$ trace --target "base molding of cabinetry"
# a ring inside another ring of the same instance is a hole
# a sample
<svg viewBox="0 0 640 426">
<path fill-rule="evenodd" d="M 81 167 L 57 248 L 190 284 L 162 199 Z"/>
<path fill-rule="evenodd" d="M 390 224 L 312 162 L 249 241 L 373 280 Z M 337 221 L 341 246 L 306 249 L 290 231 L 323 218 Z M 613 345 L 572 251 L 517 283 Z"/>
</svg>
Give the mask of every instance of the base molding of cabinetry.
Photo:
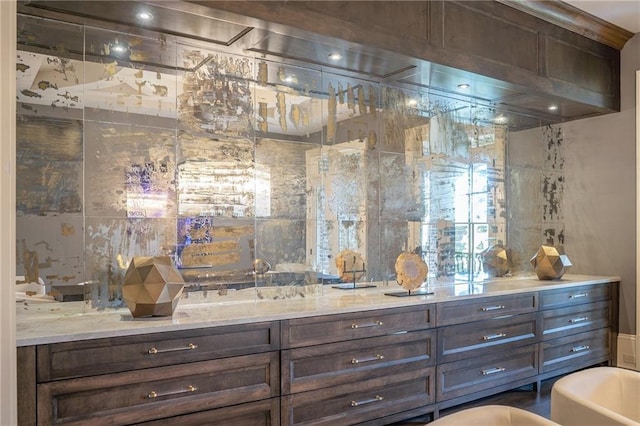
<svg viewBox="0 0 640 426">
<path fill-rule="evenodd" d="M 640 371 L 640 363 L 636 351 L 637 343 L 636 345 L 637 336 L 629 334 L 618 334 L 617 343 L 617 355 L 616 366 Z"/>
</svg>

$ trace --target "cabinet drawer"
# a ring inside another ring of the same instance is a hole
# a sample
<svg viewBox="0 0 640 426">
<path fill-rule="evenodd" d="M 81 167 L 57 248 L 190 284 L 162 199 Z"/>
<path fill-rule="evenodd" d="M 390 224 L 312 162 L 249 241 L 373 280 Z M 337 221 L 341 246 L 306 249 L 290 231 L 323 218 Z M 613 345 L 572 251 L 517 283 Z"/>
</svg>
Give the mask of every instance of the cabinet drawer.
<svg viewBox="0 0 640 426">
<path fill-rule="evenodd" d="M 282 397 L 283 404 L 282 411 L 282 425 L 338 425 L 345 426 L 360 423 L 429 405 L 434 403 L 434 385 L 433 381 L 434 367 L 421 370 L 401 373 L 393 376 L 368 380 L 344 385 L 286 396 Z"/>
<path fill-rule="evenodd" d="M 497 351 L 495 355 L 488 355 L 437 366 L 438 386 L 437 391 L 437 400 L 442 401 L 506 384 L 510 382 L 530 377 L 535 377 L 538 371 L 538 364 L 537 345 L 531 345 L 507 351 Z"/>
<path fill-rule="evenodd" d="M 282 344 L 284 348 L 293 348 L 303 346 L 351 340 L 385 335 L 399 332 L 426 329 L 434 326 L 432 313 L 434 305 L 421 305 L 416 307 L 371 311 L 287 320 L 282 322 Z"/>
<path fill-rule="evenodd" d="M 135 423 L 246 402 L 275 397 L 279 391 L 279 352 L 270 352 L 208 361 L 83 378 L 62 380 L 38 385 L 38 419 L 40 424 L 107 424 L 111 425 Z"/>
<path fill-rule="evenodd" d="M 348 383 L 375 377 L 395 374 L 406 371 L 421 369 L 434 364 L 435 330 L 426 330 L 357 340 L 282 351 L 282 393 L 286 394 L 311 390 Z"/>
<path fill-rule="evenodd" d="M 272 398 L 266 400 L 241 404 L 223 408 L 198 412 L 196 413 L 148 422 L 140 423 L 140 425 L 149 426 L 175 425 L 184 426 L 206 426 L 210 425 L 229 426 L 274 426 L 280 424 L 280 402 L 279 398 Z"/>
<path fill-rule="evenodd" d="M 611 284 L 595 285 L 574 287 L 558 290 L 553 290 L 541 292 L 541 298 L 540 305 L 542 310 L 546 309 L 563 307 L 611 299 Z"/>
<path fill-rule="evenodd" d="M 526 293 L 522 294 L 499 296 L 482 298 L 460 301 L 444 302 L 438 305 L 436 322 L 438 326 L 457 324 L 477 321 L 480 320 L 533 312 L 537 311 L 537 293 Z"/>
<path fill-rule="evenodd" d="M 538 315 L 537 313 L 516 316 L 445 327 L 438 329 L 438 362 L 450 362 L 469 357 L 500 351 L 500 353 L 508 348 L 536 343 Z"/>
<path fill-rule="evenodd" d="M 275 322 L 263 323 L 189 330 L 185 331 L 148 334 L 44 345 L 38 347 L 38 381 L 43 382 L 64 378 L 81 377 L 148 368 L 254 353 L 279 350 L 279 324 Z"/>
<path fill-rule="evenodd" d="M 599 362 L 603 362 L 609 359 L 611 351 L 609 333 L 609 329 L 605 328 L 603 329 L 586 332 L 544 342 L 540 344 L 541 355 L 541 373 L 546 373 L 550 371 L 566 368 L 573 370 Z"/>
<path fill-rule="evenodd" d="M 610 301 L 597 302 L 544 311 L 543 312 L 543 338 L 547 340 L 552 338 L 556 338 L 585 331 L 609 327 L 610 323 Z"/>
</svg>

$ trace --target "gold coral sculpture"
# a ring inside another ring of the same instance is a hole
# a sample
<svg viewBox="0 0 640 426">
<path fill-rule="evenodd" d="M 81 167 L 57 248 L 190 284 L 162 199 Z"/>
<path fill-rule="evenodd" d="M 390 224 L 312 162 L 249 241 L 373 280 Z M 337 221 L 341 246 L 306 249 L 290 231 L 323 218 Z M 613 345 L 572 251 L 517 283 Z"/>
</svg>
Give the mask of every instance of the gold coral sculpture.
<svg viewBox="0 0 640 426">
<path fill-rule="evenodd" d="M 428 266 L 422 259 L 420 256 L 414 253 L 403 252 L 396 259 L 395 267 L 397 283 L 403 288 L 408 291 L 416 290 L 421 287 L 427 278 L 428 270 Z"/>
</svg>

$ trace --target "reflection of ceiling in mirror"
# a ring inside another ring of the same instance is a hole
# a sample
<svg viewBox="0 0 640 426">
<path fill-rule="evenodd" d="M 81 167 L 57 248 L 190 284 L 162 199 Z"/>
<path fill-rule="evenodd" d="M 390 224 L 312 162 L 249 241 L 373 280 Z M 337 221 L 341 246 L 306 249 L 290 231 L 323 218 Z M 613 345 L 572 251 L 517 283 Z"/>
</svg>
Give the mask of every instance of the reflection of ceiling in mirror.
<svg viewBox="0 0 640 426">
<path fill-rule="evenodd" d="M 301 92 L 279 85 L 273 86 L 265 86 L 255 85 L 255 100 L 257 104 L 263 102 L 268 105 L 266 117 L 268 131 L 272 133 L 284 133 L 294 136 L 307 135 L 321 131 L 328 121 L 328 96 L 312 97 Z M 337 102 L 336 109 L 336 123 L 361 115 L 346 103 Z M 283 127 L 277 109 L 279 94 L 283 97 L 286 107 L 286 131 Z M 291 112 L 295 104 L 299 111 L 303 111 L 309 119 L 305 121 L 296 119 Z"/>
<path fill-rule="evenodd" d="M 121 67 L 113 63 L 105 64 L 68 59 L 28 52 L 18 52 L 16 86 L 18 101 L 31 104 L 68 108 L 97 108 L 172 118 L 176 118 L 176 103 L 178 82 L 176 76 L 149 71 Z"/>
<path fill-rule="evenodd" d="M 276 85 L 276 91 L 272 87 L 256 85 L 254 91 L 256 104 L 261 103 L 267 103 L 267 108 L 266 115 L 262 118 L 266 120 L 266 127 L 270 133 L 283 133 L 300 136 L 317 132 L 321 130 L 324 122 L 323 113 L 326 109 L 327 101 L 319 98 L 314 98 L 300 94 L 293 90 L 282 90 L 278 91 Z M 281 118 L 278 112 L 278 93 L 284 100 L 286 113 L 284 118 L 286 122 L 284 130 L 281 122 Z M 304 119 L 294 117 L 291 113 L 294 104 L 304 117 Z"/>
<path fill-rule="evenodd" d="M 178 118 L 178 107 L 176 100 L 188 102 L 190 97 L 188 83 L 180 72 L 178 75 L 118 66 L 116 62 L 104 63 L 91 62 L 20 51 L 17 60 L 17 86 L 18 101 L 23 103 L 75 109 L 90 108 L 168 118 Z M 321 132 L 328 122 L 329 98 L 326 94 L 310 93 L 282 84 L 270 85 L 252 84 L 253 104 L 257 119 L 266 121 L 266 126 L 257 125 L 258 130 L 265 129 L 270 134 L 285 134 L 291 136 L 307 136 Z M 357 99 L 347 102 L 337 93 L 335 105 L 335 123 L 345 123 L 350 119 L 368 116 L 369 106 Z M 419 111 L 400 105 L 400 111 L 422 115 Z M 465 115 L 458 111 L 457 118 L 462 119 Z M 358 121 L 359 125 L 367 127 L 368 123 Z M 487 111 L 475 108 L 476 114 Z M 401 96 L 397 100 L 404 102 L 405 98 Z M 368 91 L 376 89 L 369 85 Z M 348 135 L 341 135 L 342 141 Z M 346 129 L 352 129 L 348 123 Z"/>
<path fill-rule="evenodd" d="M 16 85 L 19 102 L 67 108 L 94 108 L 172 118 L 177 118 L 176 101 L 183 93 L 183 82 L 180 76 L 119 66 L 115 63 L 100 63 L 67 59 L 62 63 L 59 57 L 20 51 L 18 57 L 18 68 Z M 288 88 L 255 85 L 255 103 L 264 102 L 268 105 L 266 118 L 269 131 L 273 133 L 285 133 L 292 135 L 306 135 L 320 131 L 326 122 L 328 99 L 308 96 Z M 279 115 L 276 110 L 279 92 L 286 103 L 286 132 L 282 128 Z M 338 104 L 336 114 L 338 122 L 358 115 L 345 104 Z M 295 104 L 299 110 L 305 110 L 308 120 L 296 120 L 290 112 Z"/>
</svg>

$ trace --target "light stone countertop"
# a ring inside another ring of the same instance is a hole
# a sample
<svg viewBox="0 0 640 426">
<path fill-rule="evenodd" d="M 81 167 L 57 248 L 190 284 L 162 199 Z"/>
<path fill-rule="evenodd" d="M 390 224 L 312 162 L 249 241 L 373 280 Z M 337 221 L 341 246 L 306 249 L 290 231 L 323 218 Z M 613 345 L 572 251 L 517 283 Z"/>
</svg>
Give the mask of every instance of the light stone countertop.
<svg viewBox="0 0 640 426">
<path fill-rule="evenodd" d="M 237 291 L 229 291 L 227 295 L 221 296 L 211 291 L 205 296 L 188 293 L 189 297 L 181 299 L 172 317 L 133 318 L 127 308 L 100 310 L 92 309 L 83 302 L 48 302 L 25 300 L 16 302 L 17 346 L 23 346 L 181 330 L 237 324 L 242 324 L 322 315 L 419 305 L 468 298 L 563 288 L 620 281 L 620 277 L 565 274 L 561 280 L 541 281 L 534 276 L 497 278 L 485 281 L 470 282 L 428 283 L 427 290 L 435 294 L 406 297 L 395 297 L 384 295 L 390 292 L 399 292 L 403 289 L 394 283 L 373 282 L 376 287 L 344 290 L 336 289 L 329 285 L 322 286 L 253 288 Z"/>
</svg>

